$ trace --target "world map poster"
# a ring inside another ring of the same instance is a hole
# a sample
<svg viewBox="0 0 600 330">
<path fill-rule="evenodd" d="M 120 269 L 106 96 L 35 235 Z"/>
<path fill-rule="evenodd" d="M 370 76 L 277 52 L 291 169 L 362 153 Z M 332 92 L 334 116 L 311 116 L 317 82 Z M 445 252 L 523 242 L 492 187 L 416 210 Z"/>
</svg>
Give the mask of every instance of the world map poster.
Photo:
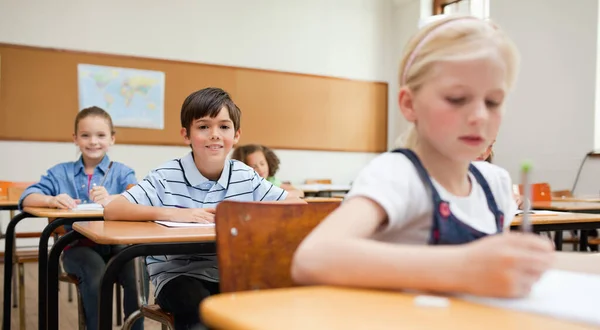
<svg viewBox="0 0 600 330">
<path fill-rule="evenodd" d="M 155 129 L 164 129 L 165 72 L 84 64 L 78 64 L 78 84 L 79 106 L 80 110 L 92 106 L 97 106 L 107 111 L 111 115 L 114 126 Z"/>
</svg>

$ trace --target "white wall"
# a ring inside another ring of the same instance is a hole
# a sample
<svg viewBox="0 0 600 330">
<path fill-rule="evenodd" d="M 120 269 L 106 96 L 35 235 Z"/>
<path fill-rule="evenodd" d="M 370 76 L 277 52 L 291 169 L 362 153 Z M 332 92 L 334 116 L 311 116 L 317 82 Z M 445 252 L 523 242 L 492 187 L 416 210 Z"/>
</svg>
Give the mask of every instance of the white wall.
<svg viewBox="0 0 600 330">
<path fill-rule="evenodd" d="M 391 2 L 387 0 L 330 0 L 288 1 L 268 0 L 246 1 L 242 0 L 181 2 L 176 5 L 158 0 L 83 2 L 71 0 L 63 0 L 52 3 L 37 0 L 19 1 L 0 0 L 0 42 L 129 55 L 211 63 L 341 77 L 374 81 L 387 81 L 389 72 L 386 61 L 391 19 L 390 14 Z M 309 176 L 330 177 L 339 182 L 348 182 L 355 176 L 354 171 L 337 171 L 339 164 L 328 160 L 339 153 L 305 152 L 279 152 L 282 159 L 282 178 L 298 182 Z M 181 148 L 156 148 L 150 153 L 153 158 L 143 158 L 143 166 L 135 166 L 140 157 L 132 157 L 132 150 L 146 150 L 145 147 L 118 146 L 113 149 L 119 160 L 133 165 L 138 172 L 145 172 L 162 161 L 179 154 Z M 32 153 L 51 153 L 53 161 L 71 159 L 74 155 L 68 145 L 39 143 L 2 143 L 0 151 L 4 154 L 18 146 Z M 21 178 L 28 179 L 38 178 L 40 167 L 28 163 L 4 167 L 0 178 L 7 179 Z M 369 157 L 362 153 L 343 153 L 351 169 L 360 168 Z M 304 175 L 302 160 L 308 158 L 318 165 L 315 171 Z"/>
<path fill-rule="evenodd" d="M 113 0 L 93 1 L 59 0 L 52 2 L 37 0 L 0 0 L 0 42 L 67 49 L 248 67 L 374 81 L 389 81 L 392 0 L 224 0 L 220 1 L 204 0 L 171 2 L 159 0 Z M 298 183 L 307 178 L 331 178 L 338 183 L 350 183 L 359 171 L 376 154 L 362 153 L 276 150 L 282 162 L 279 178 Z M 0 162 L 0 180 L 37 180 L 46 169 L 57 162 L 76 159 L 75 149 L 71 143 L 53 143 L 0 141 L 0 154 L 11 160 Z M 185 147 L 157 147 L 122 145 L 117 144 L 110 152 L 112 158 L 132 166 L 140 179 L 150 170 L 166 160 L 181 156 L 189 150 Z"/>
<path fill-rule="evenodd" d="M 388 102 L 389 100 L 388 127 L 388 147 L 392 148 L 398 138 L 408 127 L 408 123 L 403 117 L 400 111 L 398 103 L 399 78 L 398 78 L 400 67 L 399 67 L 404 48 L 412 36 L 417 32 L 422 9 L 420 0 L 404 0 L 395 3 L 392 13 L 392 23 L 391 27 L 392 31 L 392 40 L 390 50 L 391 57 L 390 61 Z"/>
<path fill-rule="evenodd" d="M 549 182 L 553 189 L 570 189 L 580 161 L 586 153 L 592 150 L 594 141 L 595 97 L 598 14 L 598 0 L 565 1 L 561 0 L 491 0 L 490 15 L 515 41 L 521 53 L 522 61 L 520 76 L 515 90 L 508 101 L 505 119 L 495 148 L 497 156 L 495 162 L 509 170 L 514 180 L 519 179 L 518 172 L 520 163 L 527 158 L 534 162 L 534 180 Z M 579 193 L 597 193 L 600 189 L 600 180 L 592 180 L 593 168 L 600 169 L 600 164 L 589 163 L 581 180 Z"/>
</svg>

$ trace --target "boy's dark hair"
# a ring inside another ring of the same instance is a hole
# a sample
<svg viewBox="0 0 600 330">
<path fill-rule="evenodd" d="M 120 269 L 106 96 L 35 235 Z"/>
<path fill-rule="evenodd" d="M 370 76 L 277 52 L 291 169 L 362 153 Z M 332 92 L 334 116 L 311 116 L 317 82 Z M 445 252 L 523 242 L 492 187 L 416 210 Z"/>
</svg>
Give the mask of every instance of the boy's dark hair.
<svg viewBox="0 0 600 330">
<path fill-rule="evenodd" d="M 240 129 L 241 115 L 241 111 L 240 110 L 233 101 L 228 93 L 222 89 L 218 88 L 208 87 L 192 93 L 183 102 L 181 110 L 181 127 L 185 128 L 188 135 L 193 121 L 205 117 L 215 118 L 223 107 L 227 108 L 230 118 L 232 121 L 236 132 Z"/>
<path fill-rule="evenodd" d="M 235 149 L 231 157 L 233 159 L 241 161 L 245 163 L 247 156 L 255 152 L 260 151 L 264 154 L 266 160 L 269 167 L 269 172 L 268 176 L 271 177 L 275 175 L 279 168 L 280 162 L 279 158 L 276 155 L 271 149 L 265 146 L 256 144 L 251 144 L 247 145 L 241 146 Z"/>
<path fill-rule="evenodd" d="M 110 127 L 111 135 L 115 134 L 113 123 L 110 115 L 106 111 L 101 108 L 96 106 L 92 106 L 84 109 L 79 112 L 75 118 L 74 129 L 76 135 L 78 131 L 78 126 L 79 122 L 83 119 L 91 116 L 95 116 L 103 118 L 108 121 L 109 127 Z"/>
</svg>

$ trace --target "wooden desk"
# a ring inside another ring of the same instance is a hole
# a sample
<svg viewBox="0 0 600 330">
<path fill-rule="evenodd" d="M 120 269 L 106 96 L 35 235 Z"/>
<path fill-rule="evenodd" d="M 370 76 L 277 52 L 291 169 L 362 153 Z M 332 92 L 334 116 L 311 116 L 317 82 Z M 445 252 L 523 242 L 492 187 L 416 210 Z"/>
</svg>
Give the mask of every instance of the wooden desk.
<svg viewBox="0 0 600 330">
<path fill-rule="evenodd" d="M 303 199 L 303 200 L 309 203 L 322 202 L 336 202 L 340 203 L 344 200 L 343 199 L 342 197 L 307 197 Z"/>
<path fill-rule="evenodd" d="M 389 291 L 367 290 L 319 286 L 221 294 L 207 298 L 200 306 L 202 317 L 209 326 L 220 329 L 259 329 L 263 330 L 296 329 L 493 329 L 543 329 L 547 330 L 580 329 L 598 329 L 591 326 L 569 322 L 539 315 L 491 307 L 454 299 L 448 308 L 420 307 L 414 305 L 414 294 Z M 600 274 L 600 254 L 566 253 L 558 252 L 555 267 L 559 269 Z"/>
<path fill-rule="evenodd" d="M 18 208 L 18 201 L 9 201 L 9 200 L 2 198 L 4 199 L 0 199 L 0 210 L 5 210 L 10 211 L 19 209 Z"/>
<path fill-rule="evenodd" d="M 564 212 L 566 213 L 552 214 L 548 215 L 544 214 L 535 214 L 531 215 L 532 229 L 535 232 L 550 231 L 555 231 L 554 243 L 557 250 L 562 250 L 562 231 L 569 230 L 581 230 L 579 247 L 580 251 L 587 251 L 587 230 L 594 230 L 600 228 L 600 214 L 576 213 Z M 518 229 L 521 224 L 522 216 L 519 215 L 514 218 L 510 227 L 514 230 Z"/>
<path fill-rule="evenodd" d="M 421 307 L 414 305 L 414 294 L 395 292 L 314 286 L 260 291 L 252 291 L 215 295 L 204 300 L 200 307 L 203 320 L 212 328 L 235 330 L 324 329 L 498 329 L 530 329 L 561 330 L 598 329 L 593 327 L 550 318 L 538 315 L 495 308 L 451 298 L 449 308 Z"/>
<path fill-rule="evenodd" d="M 571 225 L 579 223 L 588 224 L 593 224 L 600 223 L 600 214 L 577 213 L 573 213 L 565 212 L 566 213 L 552 214 L 531 214 L 530 217 L 532 225 L 539 228 L 545 225 Z M 521 226 L 522 216 L 518 215 L 512 220 L 511 227 Z"/>
<path fill-rule="evenodd" d="M 600 203 L 590 202 L 584 202 L 562 201 L 554 201 L 550 202 L 536 202 L 532 203 L 532 208 L 540 210 L 548 210 L 570 212 L 600 213 Z"/>
<path fill-rule="evenodd" d="M 598 196 L 588 196 L 582 195 L 584 196 L 563 197 L 552 197 L 552 201 L 555 202 L 587 202 L 600 203 L 600 197 Z"/>
<path fill-rule="evenodd" d="M 188 228 L 171 228 L 151 222 L 111 221 L 104 221 L 100 222 L 79 222 L 74 224 L 72 228 L 98 244 L 128 244 L 151 243 L 203 242 L 213 242 L 215 239 L 215 231 L 214 227 Z"/>
<path fill-rule="evenodd" d="M 53 219 L 60 218 L 78 218 L 76 219 L 85 218 L 92 218 L 103 217 L 103 210 L 93 210 L 79 211 L 60 209 L 47 208 L 33 207 L 26 207 L 22 210 L 28 213 L 33 216 L 38 217 L 45 217 Z"/>
<path fill-rule="evenodd" d="M 347 193 L 351 189 L 350 185 L 325 184 L 324 184 L 306 184 L 300 185 L 295 187 L 301 190 L 307 195 L 318 195 L 321 193 L 326 193 L 330 195 L 335 192 Z"/>
<path fill-rule="evenodd" d="M 57 264 L 51 264 L 48 255 L 48 241 L 55 229 L 63 225 L 69 225 L 76 221 L 83 220 L 101 220 L 103 217 L 103 210 L 85 211 L 77 211 L 60 209 L 33 207 L 25 207 L 22 213 L 14 217 L 9 224 L 13 234 L 11 238 L 7 237 L 5 248 L 6 254 L 12 254 L 14 243 L 14 231 L 16 224 L 24 218 L 35 217 L 39 217 L 48 218 L 50 223 L 46 227 L 40 236 L 39 240 L 38 275 L 38 321 L 41 329 L 45 329 L 46 323 L 47 293 L 48 295 L 48 275 L 49 267 L 53 267 L 58 268 L 58 259 L 54 262 Z M 5 263 L 5 279 L 4 287 L 6 291 L 4 296 L 5 302 L 10 302 L 11 288 L 10 284 L 12 272 L 12 256 L 9 262 Z M 4 310 L 6 315 L 7 308 L 10 314 L 10 303 L 5 303 Z M 9 231 L 7 228 L 7 236 Z"/>
<path fill-rule="evenodd" d="M 100 244 L 134 244 L 125 248 L 111 258 L 105 269 L 100 288 L 99 309 L 99 329 L 112 329 L 112 319 L 113 285 L 124 264 L 139 256 L 156 255 L 211 254 L 216 254 L 214 228 L 170 228 L 151 222 L 111 221 L 101 222 L 79 222 L 73 225 L 74 231 L 64 236 L 55 245 L 57 249 L 62 249 L 71 242 L 82 237 L 86 237 Z M 58 290 L 56 286 L 58 274 L 48 272 L 48 329 L 58 328 Z"/>
</svg>

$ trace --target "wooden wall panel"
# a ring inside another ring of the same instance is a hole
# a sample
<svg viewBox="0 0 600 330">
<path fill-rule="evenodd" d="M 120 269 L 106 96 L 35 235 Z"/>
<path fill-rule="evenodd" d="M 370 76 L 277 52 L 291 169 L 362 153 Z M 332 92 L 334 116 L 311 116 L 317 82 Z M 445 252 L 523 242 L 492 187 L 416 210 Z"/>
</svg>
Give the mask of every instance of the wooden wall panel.
<svg viewBox="0 0 600 330">
<path fill-rule="evenodd" d="M 73 130 L 73 121 L 78 109 L 77 65 L 81 63 L 161 71 L 165 72 L 165 129 L 159 130 L 117 127 L 117 140 L 119 144 L 181 145 L 179 112 L 183 99 L 193 91 L 210 86 L 220 87 L 228 91 L 242 110 L 242 143 L 261 143 L 279 149 L 329 150 L 376 152 L 386 151 L 387 121 L 387 84 L 379 82 L 364 82 L 327 77 L 204 64 L 40 48 L 0 44 L 0 139 L 7 140 L 51 141 L 70 141 Z"/>
</svg>

